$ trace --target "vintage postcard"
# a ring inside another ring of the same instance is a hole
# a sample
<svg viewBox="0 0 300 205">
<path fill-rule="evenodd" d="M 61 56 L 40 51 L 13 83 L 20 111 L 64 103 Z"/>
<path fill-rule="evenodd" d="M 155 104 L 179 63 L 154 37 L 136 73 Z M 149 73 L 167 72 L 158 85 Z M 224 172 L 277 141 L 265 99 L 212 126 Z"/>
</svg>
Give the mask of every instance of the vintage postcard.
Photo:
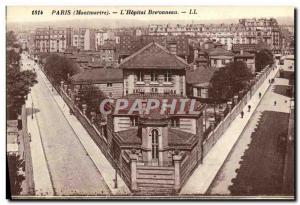
<svg viewBox="0 0 300 205">
<path fill-rule="evenodd" d="M 142 199 L 185 200 L 218 199 L 295 200 L 295 153 L 294 134 L 295 68 L 294 7 L 250 6 L 245 7 L 157 6 L 6 6 L 6 58 L 7 168 L 7 197 L 14 199 L 68 199 L 89 200 L 122 199 L 127 200 Z"/>
</svg>

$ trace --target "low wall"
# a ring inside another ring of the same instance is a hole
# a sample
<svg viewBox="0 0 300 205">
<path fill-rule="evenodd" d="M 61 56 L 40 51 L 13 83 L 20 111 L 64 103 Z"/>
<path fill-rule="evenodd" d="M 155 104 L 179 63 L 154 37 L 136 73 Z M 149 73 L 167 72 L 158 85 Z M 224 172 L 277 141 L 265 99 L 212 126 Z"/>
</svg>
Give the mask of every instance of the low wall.
<svg viewBox="0 0 300 205">
<path fill-rule="evenodd" d="M 181 187 L 185 184 L 189 177 L 192 173 L 192 172 L 197 166 L 198 162 L 200 162 L 200 159 L 196 156 L 198 156 L 198 151 L 196 147 L 196 145 L 193 150 L 190 153 L 186 154 L 183 155 L 182 160 L 180 164 L 180 183 Z"/>
<path fill-rule="evenodd" d="M 250 100 L 252 96 L 256 93 L 257 89 L 261 86 L 266 79 L 273 68 L 274 67 L 266 67 L 256 79 L 255 83 L 250 89 L 240 100 L 225 117 L 218 125 L 216 128 L 209 133 L 207 138 L 204 140 L 203 145 L 203 157 L 205 157 L 210 150 L 219 139 L 226 130 L 231 123 L 241 112 Z"/>
</svg>

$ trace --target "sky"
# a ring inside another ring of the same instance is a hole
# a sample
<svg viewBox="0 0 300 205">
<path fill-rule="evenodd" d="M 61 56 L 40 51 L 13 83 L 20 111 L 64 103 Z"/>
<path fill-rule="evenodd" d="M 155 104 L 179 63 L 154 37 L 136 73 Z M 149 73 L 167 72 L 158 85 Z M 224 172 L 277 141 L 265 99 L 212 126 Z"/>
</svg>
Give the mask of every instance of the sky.
<svg viewBox="0 0 300 205">
<path fill-rule="evenodd" d="M 202 20 L 214 20 L 225 19 L 244 18 L 279 17 L 286 17 L 293 18 L 294 14 L 294 7 L 286 6 L 265 6 L 267 7 L 259 6 L 225 6 L 221 7 L 211 6 L 188 6 L 166 7 L 160 6 L 156 7 L 152 6 L 145 7 L 147 6 L 138 7 L 134 6 L 116 7 L 94 6 L 96 7 L 72 6 L 7 6 L 7 22 L 11 23 L 30 22 L 57 21 L 61 21 L 79 19 L 83 20 L 99 18 L 100 19 L 125 19 L 152 20 L 193 20 L 197 21 Z M 91 16 L 63 15 L 65 16 L 57 15 L 52 15 L 52 10 L 67 10 L 65 9 L 73 11 L 79 9 L 89 11 L 109 11 L 111 12 L 116 11 L 118 14 L 95 16 Z M 122 9 L 128 9 L 141 11 L 150 9 L 164 11 L 175 10 L 179 12 L 179 15 L 135 15 L 137 16 L 129 15 L 119 15 Z M 44 15 L 32 15 L 32 10 L 42 10 Z M 188 14 L 190 9 L 196 9 L 197 13 L 196 15 Z M 181 11 L 185 11 L 188 13 L 181 13 Z"/>
</svg>

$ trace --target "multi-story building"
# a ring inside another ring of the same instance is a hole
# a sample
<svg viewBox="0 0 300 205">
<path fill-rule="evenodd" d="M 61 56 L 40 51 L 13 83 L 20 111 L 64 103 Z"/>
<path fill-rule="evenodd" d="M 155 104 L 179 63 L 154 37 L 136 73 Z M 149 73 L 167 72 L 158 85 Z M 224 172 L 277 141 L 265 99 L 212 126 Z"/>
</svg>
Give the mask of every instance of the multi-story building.
<svg viewBox="0 0 300 205">
<path fill-rule="evenodd" d="M 85 70 L 82 72 L 76 74 L 71 77 L 72 84 L 79 90 L 88 85 L 92 85 L 98 88 L 107 96 L 115 98 L 120 98 L 123 94 L 123 73 L 121 69 L 113 68 L 108 69 L 106 68 L 95 68 L 97 69 L 93 69 Z"/>
<path fill-rule="evenodd" d="M 98 49 L 98 48 L 102 46 L 107 39 L 108 41 L 108 33 L 102 30 L 97 30 L 95 33 L 95 46 L 97 51 Z"/>
<path fill-rule="evenodd" d="M 124 85 L 124 99 L 128 100 L 128 107 L 108 116 L 106 127 L 107 131 L 106 139 L 109 144 L 111 154 L 121 175 L 133 192 L 138 192 L 149 193 L 154 189 L 158 193 L 171 193 L 178 192 L 191 173 L 193 169 L 203 157 L 203 151 L 202 147 L 203 137 L 203 106 L 196 101 L 195 108 L 196 113 L 190 113 L 186 112 L 191 106 L 191 100 L 186 98 L 185 87 L 185 73 L 189 66 L 184 60 L 173 54 L 164 47 L 157 43 L 153 42 L 147 45 L 124 60 L 119 67 L 123 71 Z M 144 108 L 149 99 L 159 101 L 177 102 L 186 101 L 187 105 L 182 112 L 178 112 L 181 106 L 177 104 L 174 108 L 174 113 L 167 108 L 161 113 L 161 106 L 148 112 L 144 109 L 137 112 L 128 112 L 136 100 L 141 100 Z M 189 160 L 184 170 L 178 165 Z"/>
<path fill-rule="evenodd" d="M 152 42 L 127 58 L 120 64 L 120 68 L 122 68 L 124 73 L 124 95 L 137 94 L 145 94 L 152 93 L 169 94 L 182 96 L 186 96 L 185 81 L 185 69 L 189 67 L 189 66 L 184 60 L 177 56 L 173 54 L 164 47 L 157 43 Z M 165 60 L 168 59 L 168 62 Z"/>
<path fill-rule="evenodd" d="M 70 28 L 63 28 L 65 27 L 59 28 L 54 28 L 48 27 L 50 28 L 40 28 L 36 29 L 34 38 L 35 50 L 37 52 L 65 52 L 66 48 L 70 46 L 71 46 L 72 36 L 72 29 Z"/>
<path fill-rule="evenodd" d="M 226 66 L 226 64 L 227 64 L 234 61 L 234 54 L 231 52 L 221 47 L 217 47 L 209 51 L 208 55 L 209 57 L 209 66 L 213 68 L 218 68 Z"/>
<path fill-rule="evenodd" d="M 34 45 L 35 43 L 35 52 L 39 53 L 40 52 L 50 52 L 50 29 L 48 28 L 39 28 L 35 30 Z"/>
<path fill-rule="evenodd" d="M 279 53 L 280 51 L 279 26 L 277 20 L 273 18 L 268 18 L 270 19 L 264 18 L 262 18 L 258 19 L 254 18 L 252 19 L 241 19 L 239 20 L 239 24 L 246 28 L 246 30 L 252 32 L 254 35 L 253 39 L 254 38 L 256 37 L 256 43 L 263 42 L 270 46 L 270 47 L 274 53 Z"/>
<path fill-rule="evenodd" d="M 294 46 L 295 48 L 294 41 L 294 26 L 282 25 L 280 27 L 280 40 L 281 54 L 286 55 L 294 54 Z"/>
<path fill-rule="evenodd" d="M 272 18 L 264 18 L 258 19 L 252 18 L 254 19 L 240 19 L 237 24 L 209 24 L 205 25 L 201 24 L 183 25 L 149 25 L 148 30 L 149 35 L 167 35 L 171 36 L 184 35 L 195 38 L 206 40 L 210 39 L 223 44 L 227 50 L 231 50 L 233 44 L 256 44 L 260 42 L 264 42 L 268 44 L 274 53 L 278 53 L 280 49 L 280 43 L 279 28 L 276 19 Z"/>
<path fill-rule="evenodd" d="M 18 41 L 20 44 L 22 49 L 27 49 L 29 45 L 28 46 L 30 37 L 29 32 L 19 32 L 17 36 Z"/>
<path fill-rule="evenodd" d="M 190 53 L 189 51 L 188 38 L 189 37 L 181 35 L 177 36 L 153 35 L 143 35 L 139 36 L 131 35 L 126 35 L 121 34 L 120 36 L 119 34 L 120 42 L 117 47 L 117 52 L 119 56 L 120 59 L 126 58 L 140 49 L 145 46 L 152 42 L 155 42 L 165 47 L 171 52 L 184 59 L 187 59 Z"/>
<path fill-rule="evenodd" d="M 72 42 L 72 46 L 76 47 L 77 48 L 81 51 L 94 51 L 96 50 L 96 46 L 95 39 L 96 38 L 95 31 L 94 29 L 84 28 L 79 28 L 79 29 L 73 32 Z"/>
<path fill-rule="evenodd" d="M 101 61 L 106 62 L 108 62 L 113 63 L 117 61 L 116 54 L 116 44 L 114 40 L 106 40 L 102 45 L 98 47 L 98 50 L 100 54 L 100 57 Z"/>
<path fill-rule="evenodd" d="M 56 29 L 51 28 L 49 29 L 50 35 L 50 52 L 64 52 L 67 47 L 67 29 L 65 28 L 54 28 Z"/>
</svg>

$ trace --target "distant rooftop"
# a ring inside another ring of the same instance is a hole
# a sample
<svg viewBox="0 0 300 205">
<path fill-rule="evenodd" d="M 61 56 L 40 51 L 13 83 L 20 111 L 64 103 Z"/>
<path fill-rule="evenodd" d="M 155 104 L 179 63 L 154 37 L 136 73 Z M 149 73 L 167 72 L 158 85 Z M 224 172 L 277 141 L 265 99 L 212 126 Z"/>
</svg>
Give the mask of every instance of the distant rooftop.
<svg viewBox="0 0 300 205">
<path fill-rule="evenodd" d="M 72 76 L 71 79 L 74 84 L 95 84 L 108 83 L 123 82 L 123 72 L 121 69 L 113 68 L 109 69 L 105 68 L 99 68 L 97 69 L 86 70 L 84 71 L 79 73 Z"/>
</svg>

